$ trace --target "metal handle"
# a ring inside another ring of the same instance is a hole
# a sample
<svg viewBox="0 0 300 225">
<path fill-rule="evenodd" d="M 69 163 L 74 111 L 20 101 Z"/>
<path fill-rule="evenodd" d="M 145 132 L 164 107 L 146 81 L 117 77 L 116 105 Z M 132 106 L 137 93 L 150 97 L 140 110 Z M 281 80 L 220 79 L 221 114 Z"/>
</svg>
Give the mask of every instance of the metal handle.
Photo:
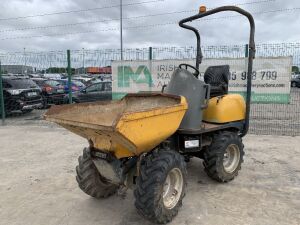
<svg viewBox="0 0 300 225">
<path fill-rule="evenodd" d="M 215 8 L 206 12 L 200 13 L 190 17 L 184 19 L 179 22 L 179 25 L 184 28 L 192 31 L 195 33 L 197 40 L 197 47 L 196 68 L 198 69 L 202 59 L 201 43 L 199 31 L 195 28 L 189 25 L 185 24 L 185 23 L 194 21 L 195 20 L 214 14 L 225 11 L 234 11 L 240 14 L 245 16 L 248 20 L 250 25 L 249 51 L 248 64 L 248 74 L 252 74 L 253 59 L 255 58 L 255 43 L 254 39 L 255 29 L 255 23 L 252 15 L 248 12 L 238 7 L 234 6 L 224 6 L 222 7 Z M 248 131 L 249 127 L 250 109 L 251 98 L 251 94 L 252 76 L 248 76 L 247 81 L 247 88 L 246 105 L 245 122 L 244 127 L 240 135 L 242 137 L 246 135 Z"/>
<path fill-rule="evenodd" d="M 205 97 L 205 101 L 204 105 L 201 106 L 201 109 L 206 109 L 208 107 L 208 103 L 210 98 L 210 94 L 211 86 L 208 84 L 204 84 L 205 89 L 206 87 Z"/>
<path fill-rule="evenodd" d="M 165 83 L 162 87 L 161 93 L 164 93 L 164 91 L 167 86 Z"/>
</svg>

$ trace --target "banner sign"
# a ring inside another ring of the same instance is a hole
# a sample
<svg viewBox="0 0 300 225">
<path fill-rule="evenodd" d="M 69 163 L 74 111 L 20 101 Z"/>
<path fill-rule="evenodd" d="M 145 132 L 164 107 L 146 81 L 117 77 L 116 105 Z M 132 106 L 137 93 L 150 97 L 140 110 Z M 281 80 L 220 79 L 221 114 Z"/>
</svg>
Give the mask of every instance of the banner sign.
<svg viewBox="0 0 300 225">
<path fill-rule="evenodd" d="M 123 61 L 112 61 L 112 77 L 113 81 L 112 85 L 113 99 L 118 99 L 122 97 L 127 93 L 134 93 L 142 91 L 161 91 L 163 86 L 168 84 L 175 69 L 182 63 L 186 63 L 195 66 L 195 59 L 190 59 L 188 60 L 169 60 Z M 268 58 L 259 57 L 254 60 L 252 79 L 252 102 L 261 103 L 283 103 L 288 104 L 290 97 L 290 83 L 292 63 L 292 57 L 266 57 Z M 248 60 L 245 58 L 222 58 L 218 59 L 204 59 L 199 70 L 201 74 L 199 79 L 203 79 L 204 72 L 206 71 L 207 67 L 215 65 L 230 65 L 229 92 L 234 93 L 238 93 L 245 96 L 246 92 L 247 70 L 247 64 Z"/>
</svg>

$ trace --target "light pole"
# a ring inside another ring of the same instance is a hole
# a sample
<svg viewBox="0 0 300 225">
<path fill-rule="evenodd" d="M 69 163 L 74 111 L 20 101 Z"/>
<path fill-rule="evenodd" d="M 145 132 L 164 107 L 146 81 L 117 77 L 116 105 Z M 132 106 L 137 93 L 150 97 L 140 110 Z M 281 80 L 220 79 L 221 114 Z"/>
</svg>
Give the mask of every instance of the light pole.
<svg viewBox="0 0 300 225">
<path fill-rule="evenodd" d="M 26 48 L 22 49 L 24 50 L 24 67 L 22 69 L 22 74 L 25 74 L 26 70 L 26 63 L 27 65 L 26 56 Z"/>
<path fill-rule="evenodd" d="M 120 40 L 121 56 L 121 60 L 123 60 L 123 24 L 122 17 L 123 17 L 122 15 L 123 13 L 122 0 L 120 0 Z"/>
<path fill-rule="evenodd" d="M 5 108 L 4 99 L 3 92 L 2 79 L 2 75 L 1 60 L 0 62 L 0 103 L 1 111 L 2 125 L 4 125 L 5 121 Z"/>
<path fill-rule="evenodd" d="M 82 60 L 83 73 L 85 74 L 85 54 L 84 50 L 86 49 L 82 48 L 82 53 L 83 57 L 82 58 L 83 62 Z"/>
<path fill-rule="evenodd" d="M 49 68 L 48 72 L 49 74 L 52 73 L 52 53 L 50 53 L 49 56 Z"/>
</svg>

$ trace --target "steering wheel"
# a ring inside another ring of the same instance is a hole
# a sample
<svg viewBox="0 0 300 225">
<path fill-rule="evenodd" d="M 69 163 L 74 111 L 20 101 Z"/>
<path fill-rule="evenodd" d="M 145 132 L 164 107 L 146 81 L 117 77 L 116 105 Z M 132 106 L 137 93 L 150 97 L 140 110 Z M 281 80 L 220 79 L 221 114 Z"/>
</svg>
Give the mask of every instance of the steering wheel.
<svg viewBox="0 0 300 225">
<path fill-rule="evenodd" d="M 186 70 L 188 70 L 188 67 L 192 68 L 194 71 L 193 75 L 194 75 L 197 79 L 200 73 L 198 69 L 191 65 L 183 63 L 184 64 L 180 64 L 179 67 L 180 69 L 184 69 L 181 67 L 185 67 Z"/>
</svg>

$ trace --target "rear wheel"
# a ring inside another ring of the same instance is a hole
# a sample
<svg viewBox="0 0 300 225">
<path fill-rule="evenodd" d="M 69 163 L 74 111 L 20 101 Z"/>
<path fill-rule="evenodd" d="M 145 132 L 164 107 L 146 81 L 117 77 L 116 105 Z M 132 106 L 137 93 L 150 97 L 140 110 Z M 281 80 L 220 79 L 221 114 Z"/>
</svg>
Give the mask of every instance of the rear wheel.
<svg viewBox="0 0 300 225">
<path fill-rule="evenodd" d="M 79 103 L 79 101 L 78 100 L 73 98 L 72 101 L 73 104 Z"/>
<path fill-rule="evenodd" d="M 83 151 L 83 155 L 78 158 L 79 165 L 76 168 L 76 172 L 77 174 L 76 179 L 81 190 L 87 194 L 93 197 L 98 198 L 105 198 L 113 194 L 117 191 L 118 187 L 118 186 L 109 182 L 103 177 L 101 175 L 98 171 L 91 158 L 90 152 L 90 148 L 85 148 Z"/>
<path fill-rule="evenodd" d="M 291 86 L 294 87 L 296 87 L 296 85 L 297 87 L 296 82 L 292 82 Z"/>
<path fill-rule="evenodd" d="M 140 176 L 137 177 L 136 182 L 136 188 L 134 192 L 135 198 L 135 205 L 139 213 L 150 221 L 157 223 L 166 223 L 171 221 L 177 214 L 179 209 L 182 205 L 182 200 L 185 194 L 186 180 L 186 167 L 184 159 L 180 154 L 174 151 L 161 150 L 155 151 L 147 156 L 146 157 L 141 164 L 140 171 Z"/>
<path fill-rule="evenodd" d="M 244 150 L 243 152 L 244 146 L 241 139 L 236 132 L 223 131 L 213 136 L 213 140 L 211 145 L 205 150 L 204 155 L 204 160 L 203 164 L 206 172 L 208 176 L 217 181 L 222 182 L 227 182 L 233 179 L 238 175 L 238 171 L 241 169 L 241 165 L 243 161 Z"/>
<path fill-rule="evenodd" d="M 46 109 L 49 108 L 47 97 L 43 97 L 42 102 L 42 109 Z"/>
<path fill-rule="evenodd" d="M 25 109 L 27 110 L 22 110 L 22 113 L 25 114 L 31 113 L 33 110 L 34 109 Z"/>
</svg>

